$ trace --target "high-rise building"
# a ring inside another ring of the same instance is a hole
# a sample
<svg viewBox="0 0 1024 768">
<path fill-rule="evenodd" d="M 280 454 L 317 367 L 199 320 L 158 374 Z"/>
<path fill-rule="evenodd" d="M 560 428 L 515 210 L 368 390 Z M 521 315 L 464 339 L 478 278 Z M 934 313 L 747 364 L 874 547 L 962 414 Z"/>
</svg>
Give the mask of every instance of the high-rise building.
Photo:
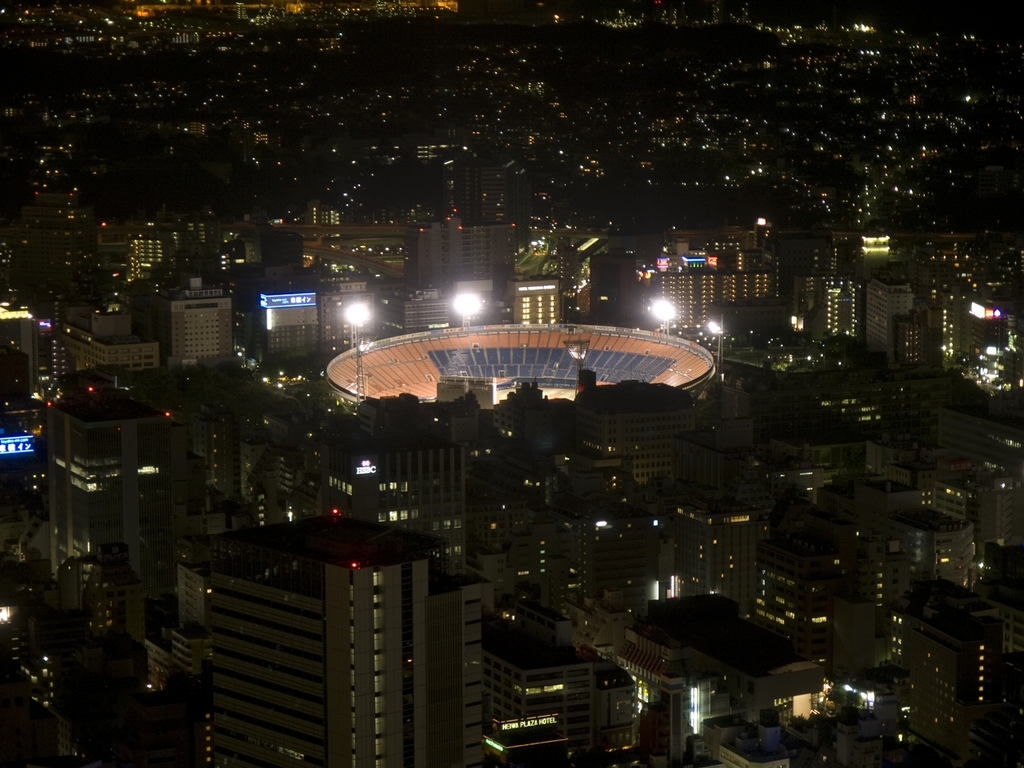
<svg viewBox="0 0 1024 768">
<path fill-rule="evenodd" d="M 671 534 L 664 518 L 626 504 L 606 503 L 602 504 L 576 497 L 562 496 L 548 509 L 548 518 L 564 531 L 570 532 L 576 545 L 568 554 L 565 573 L 570 599 L 580 605 L 587 598 L 604 596 L 607 592 L 621 592 L 622 605 L 636 614 L 644 614 L 648 602 L 666 596 L 671 578 L 672 545 Z M 540 572 L 559 567 L 560 563 L 546 545 L 539 548 L 537 565 Z"/>
<path fill-rule="evenodd" d="M 286 294 L 260 294 L 261 320 L 260 325 L 262 342 L 260 348 L 260 357 L 284 355 L 312 355 L 319 347 L 319 315 L 317 305 L 317 294 L 313 292 Z"/>
<path fill-rule="evenodd" d="M 571 647 L 558 647 L 546 644 L 522 631 L 505 627 L 488 625 L 483 632 L 483 702 L 492 719 L 498 723 L 542 717 L 553 717 L 559 731 L 566 736 L 568 750 L 588 749 L 592 746 L 593 662 L 577 656 Z"/>
<path fill-rule="evenodd" d="M 753 619 L 754 623 L 791 640 L 797 653 L 819 664 L 831 666 L 833 635 L 833 600 L 836 595 L 855 588 L 857 563 L 856 525 L 819 511 L 804 515 L 804 527 L 798 531 L 775 535 L 759 542 L 757 554 L 760 582 Z"/>
<path fill-rule="evenodd" d="M 747 269 L 719 268 L 708 264 L 709 258 L 698 257 L 684 260 L 678 269 L 658 273 L 654 276 L 652 284 L 654 291 L 671 304 L 676 312 L 675 323 L 684 328 L 701 328 L 710 320 L 722 322 L 722 307 L 734 307 L 739 303 L 760 299 L 767 299 L 773 295 L 774 280 L 771 273 L 761 268 Z M 747 327 L 739 328 L 727 318 L 723 325 L 727 333 L 747 332 Z"/>
<path fill-rule="evenodd" d="M 741 617 L 752 615 L 757 589 L 757 543 L 768 536 L 768 520 L 764 510 L 751 505 L 725 499 L 702 498 L 695 496 L 683 504 L 669 520 L 675 535 L 675 577 L 674 596 L 684 597 L 703 594 L 724 595 L 738 603 Z"/>
<path fill-rule="evenodd" d="M 890 363 L 895 362 L 896 346 L 896 317 L 908 314 L 913 307 L 914 295 L 909 284 L 882 280 L 875 278 L 868 284 L 866 303 L 867 308 L 865 326 L 867 347 L 869 351 L 885 352 Z"/>
<path fill-rule="evenodd" d="M 658 476 L 674 477 L 675 471 L 673 456 L 675 439 L 679 432 L 693 430 L 695 415 L 693 401 L 688 393 L 668 385 L 633 381 L 625 381 L 615 385 L 586 388 L 576 398 L 576 445 L 584 465 L 591 467 L 630 465 L 633 479 L 640 484 Z"/>
<path fill-rule="evenodd" d="M 132 333 L 131 315 L 105 312 L 90 306 L 68 307 L 67 319 L 62 326 L 63 342 L 73 361 L 75 370 L 83 370 L 99 366 L 112 365 L 134 370 L 156 368 L 160 365 L 159 344 L 154 341 L 145 341 Z"/>
<path fill-rule="evenodd" d="M 437 572 L 430 563 L 443 541 L 434 537 L 338 515 L 230 532 L 216 539 L 213 568 L 214 716 L 216 766 L 292 767 L 298 764 L 367 768 L 388 765 L 416 768 L 481 765 L 481 600 L 491 602 L 485 584 L 458 582 Z"/>
<path fill-rule="evenodd" d="M 239 420 L 226 405 L 201 405 L 199 412 L 192 416 L 192 451 L 205 460 L 207 484 L 214 486 L 227 497 L 234 498 L 240 497 L 241 473 Z"/>
<path fill-rule="evenodd" d="M 78 205 L 78 191 L 67 193 L 37 193 L 33 204 L 23 207 L 20 228 L 20 237 L 15 241 L 10 273 L 12 288 L 37 291 L 50 290 L 59 291 L 71 286 L 74 272 L 86 266 L 85 262 L 96 254 L 97 246 L 96 227 L 92 208 Z"/>
<path fill-rule="evenodd" d="M 639 280 L 637 258 L 633 253 L 618 249 L 602 253 L 595 253 L 590 258 L 589 321 L 594 324 L 630 327 L 637 327 L 644 316 L 643 297 Z"/>
<path fill-rule="evenodd" d="M 449 292 L 458 281 L 491 281 L 495 291 L 503 295 L 508 281 L 513 276 L 515 261 L 515 229 L 508 224 L 500 223 L 471 225 L 456 217 L 451 217 L 442 222 L 409 226 L 405 239 L 407 259 L 406 272 L 406 285 L 411 289 L 418 290 L 434 288 Z"/>
<path fill-rule="evenodd" d="M 102 392 L 91 395 L 83 394 L 64 399 L 48 409 L 51 557 L 55 569 L 68 558 L 96 552 L 100 544 L 130 542 L 130 564 L 142 579 L 147 594 L 154 595 L 175 589 L 172 523 L 185 473 L 185 428 L 164 414 L 116 392 Z"/>
<path fill-rule="evenodd" d="M 939 411 L 948 405 L 951 394 L 949 378 L 936 371 L 847 370 L 786 373 L 782 375 L 772 371 L 746 372 L 742 378 L 723 387 L 723 417 L 728 418 L 754 418 L 754 443 L 766 442 L 769 438 L 781 438 L 843 430 L 850 434 L 874 435 L 891 431 L 935 442 L 939 429 Z"/>
<path fill-rule="evenodd" d="M 1003 707 L 1003 656 L 1002 645 L 1003 625 L 994 607 L 966 589 L 956 587 L 946 582 L 938 581 L 918 584 L 893 612 L 894 662 L 910 672 L 909 713 L 910 727 L 925 740 L 964 759 L 970 756 L 970 728 L 975 721 Z"/>
<path fill-rule="evenodd" d="M 336 509 L 343 515 L 374 522 L 391 523 L 403 528 L 443 537 L 447 543 L 444 551 L 451 573 L 462 573 L 465 541 L 465 494 L 466 472 L 465 449 L 461 446 L 426 433 L 417 434 L 404 425 L 381 437 L 372 436 L 354 427 L 327 438 L 322 455 L 322 499 L 325 508 Z"/>
<path fill-rule="evenodd" d="M 190 278 L 188 288 L 163 291 L 150 297 L 148 303 L 142 302 L 132 310 L 140 324 L 148 329 L 150 337 L 159 342 L 162 361 L 171 369 L 195 364 L 214 365 L 234 359 L 232 332 L 232 299 L 222 289 L 203 286 L 201 278 Z"/>
<path fill-rule="evenodd" d="M 827 238 L 811 233 L 774 233 L 767 239 L 765 244 L 769 259 L 774 269 L 778 296 L 791 297 L 795 290 L 794 279 L 815 274 L 832 274 L 835 270 L 835 248 Z"/>
<path fill-rule="evenodd" d="M 512 307 L 512 322 L 516 324 L 556 324 L 562 321 L 562 303 L 558 278 L 533 278 L 509 282 L 506 303 Z"/>
<path fill-rule="evenodd" d="M 458 216 L 468 225 L 507 224 L 514 227 L 515 252 L 522 254 L 530 244 L 530 194 L 526 171 L 515 161 L 486 160 L 467 153 L 444 164 L 444 205 L 447 213 Z"/>
</svg>

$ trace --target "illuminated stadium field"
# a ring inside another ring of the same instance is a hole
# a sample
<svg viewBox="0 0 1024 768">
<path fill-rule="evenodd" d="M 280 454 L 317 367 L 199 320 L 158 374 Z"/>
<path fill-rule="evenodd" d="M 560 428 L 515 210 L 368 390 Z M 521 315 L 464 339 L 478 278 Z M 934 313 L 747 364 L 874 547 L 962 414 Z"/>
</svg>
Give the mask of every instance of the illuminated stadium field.
<svg viewBox="0 0 1024 768">
<path fill-rule="evenodd" d="M 714 376 L 714 359 L 706 349 L 684 339 L 637 330 L 595 326 L 510 326 L 506 325 L 453 329 L 412 334 L 364 344 L 362 359 L 365 396 L 377 398 L 409 393 L 423 400 L 434 400 L 440 377 L 494 378 L 499 390 L 514 388 L 518 382 L 537 382 L 541 387 L 574 390 L 577 366 L 565 343 L 581 341 L 590 342 L 585 366 L 595 372 L 598 384 L 610 384 L 629 379 L 693 389 L 701 387 Z M 339 395 L 349 400 L 357 397 L 357 359 L 355 351 L 349 351 L 332 360 L 326 368 L 326 379 Z"/>
</svg>

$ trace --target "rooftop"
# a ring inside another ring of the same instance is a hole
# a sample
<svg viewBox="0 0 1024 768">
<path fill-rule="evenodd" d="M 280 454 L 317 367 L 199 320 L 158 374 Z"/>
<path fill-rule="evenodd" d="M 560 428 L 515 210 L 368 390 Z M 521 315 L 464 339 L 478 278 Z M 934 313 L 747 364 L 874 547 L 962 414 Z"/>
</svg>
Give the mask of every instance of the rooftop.
<svg viewBox="0 0 1024 768">
<path fill-rule="evenodd" d="M 924 530 L 936 532 L 962 530 L 969 524 L 966 520 L 956 517 L 928 508 L 923 507 L 918 509 L 904 510 L 893 514 L 890 519 Z"/>
<path fill-rule="evenodd" d="M 443 543 L 440 539 L 428 535 L 376 523 L 332 515 L 299 520 L 294 522 L 242 529 L 225 533 L 218 537 L 220 542 L 237 542 L 295 555 L 333 565 L 349 567 L 354 563 L 359 567 L 387 566 L 427 558 L 439 549 Z"/>
<path fill-rule="evenodd" d="M 626 380 L 613 385 L 600 386 L 586 389 L 576 397 L 576 406 L 595 412 L 605 414 L 632 413 L 657 413 L 681 410 L 691 408 L 693 404 L 692 398 L 686 391 L 664 384 Z"/>
<path fill-rule="evenodd" d="M 567 666 L 576 666 L 588 663 L 583 659 L 579 658 L 572 649 L 551 646 L 519 630 L 510 628 L 501 622 L 484 623 L 482 630 L 482 646 L 485 653 L 499 658 L 504 662 L 525 671 Z"/>
<path fill-rule="evenodd" d="M 162 418 L 168 415 L 126 396 L 117 396 L 110 393 L 76 394 L 68 398 L 54 403 L 53 407 L 79 421 L 90 423 L 99 423 L 135 419 Z"/>
<path fill-rule="evenodd" d="M 682 644 L 719 661 L 754 678 L 765 677 L 789 665 L 812 664 L 798 655 L 790 641 L 739 617 L 737 603 L 724 597 L 715 595 L 702 595 L 649 603 L 649 621 L 655 627 L 663 631 Z"/>
</svg>

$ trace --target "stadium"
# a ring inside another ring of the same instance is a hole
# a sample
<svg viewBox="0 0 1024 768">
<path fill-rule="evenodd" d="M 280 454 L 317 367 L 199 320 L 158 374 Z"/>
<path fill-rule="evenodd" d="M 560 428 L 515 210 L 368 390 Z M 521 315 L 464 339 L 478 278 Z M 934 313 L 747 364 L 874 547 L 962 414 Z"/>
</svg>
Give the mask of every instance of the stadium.
<svg viewBox="0 0 1024 768">
<path fill-rule="evenodd" d="M 575 391 L 577 379 L 577 357 L 585 350 L 585 368 L 594 371 L 598 385 L 631 379 L 699 391 L 715 374 L 713 355 L 693 342 L 669 335 L 612 327 L 572 325 L 501 325 L 431 331 L 360 344 L 361 352 L 352 349 L 333 359 L 326 368 L 326 379 L 339 396 L 350 401 L 365 397 L 378 398 L 410 393 L 425 401 L 436 399 L 439 382 L 455 380 L 489 380 L 498 392 L 513 390 L 519 382 L 537 382 L 542 388 Z"/>
</svg>

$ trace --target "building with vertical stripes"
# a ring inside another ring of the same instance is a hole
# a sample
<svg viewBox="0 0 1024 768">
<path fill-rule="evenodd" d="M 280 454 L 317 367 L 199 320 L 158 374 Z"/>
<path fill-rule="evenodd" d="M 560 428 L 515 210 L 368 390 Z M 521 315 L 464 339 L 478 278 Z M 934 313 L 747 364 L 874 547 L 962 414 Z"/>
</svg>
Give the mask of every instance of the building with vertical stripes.
<svg viewBox="0 0 1024 768">
<path fill-rule="evenodd" d="M 481 601 L 490 602 L 485 585 L 454 579 L 438 571 L 436 556 L 444 542 L 432 536 L 380 524 L 334 515 L 225 533 L 215 541 L 212 606 L 215 765 L 296 768 L 302 765 L 354 768 L 465 768 L 481 765 Z"/>
</svg>

